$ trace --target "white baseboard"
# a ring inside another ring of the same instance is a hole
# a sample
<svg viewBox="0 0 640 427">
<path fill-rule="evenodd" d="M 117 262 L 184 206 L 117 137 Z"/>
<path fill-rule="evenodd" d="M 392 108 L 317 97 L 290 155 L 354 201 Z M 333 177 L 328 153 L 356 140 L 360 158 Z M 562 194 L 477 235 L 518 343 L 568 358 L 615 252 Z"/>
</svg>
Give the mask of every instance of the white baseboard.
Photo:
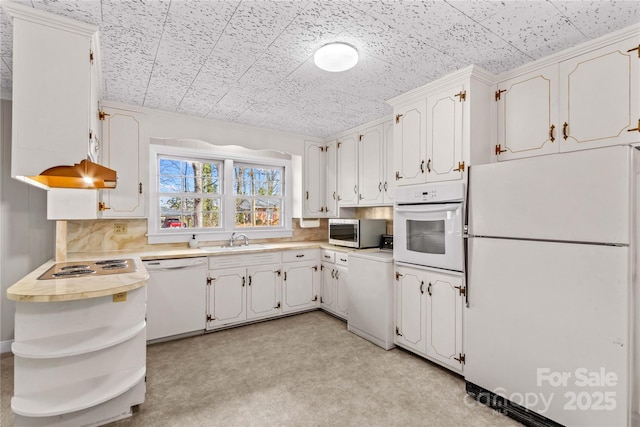
<svg viewBox="0 0 640 427">
<path fill-rule="evenodd" d="M 4 353 L 11 352 L 11 346 L 13 342 L 13 340 L 8 340 L 4 341 L 0 341 L 0 353 Z"/>
</svg>

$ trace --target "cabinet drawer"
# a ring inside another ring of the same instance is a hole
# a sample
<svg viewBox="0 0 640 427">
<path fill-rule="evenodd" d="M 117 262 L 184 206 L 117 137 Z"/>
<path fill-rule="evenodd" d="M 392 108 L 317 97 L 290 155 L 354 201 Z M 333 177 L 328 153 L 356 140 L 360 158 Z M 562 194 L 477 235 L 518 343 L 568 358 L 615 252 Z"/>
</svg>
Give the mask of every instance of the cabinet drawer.
<svg viewBox="0 0 640 427">
<path fill-rule="evenodd" d="M 284 251 L 282 254 L 282 261 L 286 262 L 311 261 L 316 260 L 319 254 L 319 249 L 304 249 L 302 250 L 294 250 Z"/>
<path fill-rule="evenodd" d="M 239 267 L 267 264 L 280 263 L 282 259 L 282 252 L 263 252 L 261 253 L 255 253 L 213 256 L 209 257 L 209 269 L 215 269 Z"/>
<path fill-rule="evenodd" d="M 336 252 L 335 255 L 335 264 L 340 265 L 348 266 L 348 253 L 342 252 Z"/>
<path fill-rule="evenodd" d="M 335 261 L 335 256 L 336 252 L 331 250 L 323 249 L 321 255 L 321 261 L 325 262 L 334 263 Z"/>
</svg>

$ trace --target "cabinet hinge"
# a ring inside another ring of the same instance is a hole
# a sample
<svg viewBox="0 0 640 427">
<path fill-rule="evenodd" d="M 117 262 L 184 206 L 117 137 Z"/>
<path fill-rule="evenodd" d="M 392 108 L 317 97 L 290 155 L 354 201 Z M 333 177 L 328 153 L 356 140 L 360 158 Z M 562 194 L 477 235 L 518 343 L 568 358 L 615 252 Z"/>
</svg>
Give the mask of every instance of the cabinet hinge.
<svg viewBox="0 0 640 427">
<path fill-rule="evenodd" d="M 318 267 L 319 266 L 315 265 L 312 267 L 313 271 L 318 271 Z"/>
<path fill-rule="evenodd" d="M 455 286 L 455 289 L 458 289 L 459 295 L 462 296 L 466 296 L 466 288 L 462 286 Z"/>
<path fill-rule="evenodd" d="M 274 309 L 280 309 L 281 307 L 281 302 L 278 302 L 276 306 L 275 305 Z"/>
<path fill-rule="evenodd" d="M 397 273 L 396 271 L 395 276 L 396 281 L 399 281 L 400 277 L 402 277 L 402 274 L 398 272 Z"/>
<path fill-rule="evenodd" d="M 320 297 L 320 303 L 323 304 L 324 302 L 323 297 Z"/>
<path fill-rule="evenodd" d="M 325 151 L 325 147 L 324 146 L 320 146 L 320 151 L 323 152 Z"/>
<path fill-rule="evenodd" d="M 496 155 L 500 155 L 501 153 L 506 152 L 506 150 L 502 150 L 500 144 L 497 144 L 495 147 L 495 153 Z"/>
<path fill-rule="evenodd" d="M 91 129 L 89 132 L 89 140 L 90 142 L 93 138 L 93 133 Z"/>
<path fill-rule="evenodd" d="M 314 302 L 318 301 L 318 297 L 316 294 L 312 300 Z"/>
<path fill-rule="evenodd" d="M 99 211 L 103 211 L 111 209 L 109 206 L 108 208 L 104 202 L 99 202 L 98 205 L 98 209 Z"/>
<path fill-rule="evenodd" d="M 465 162 L 463 161 L 458 163 L 458 168 L 453 170 L 456 171 L 463 172 L 465 169 Z"/>
<path fill-rule="evenodd" d="M 94 59 L 94 55 L 93 51 L 90 50 L 90 56 L 89 54 L 90 63 L 93 64 Z"/>
<path fill-rule="evenodd" d="M 397 325 L 395 328 L 395 334 L 398 336 L 402 336 L 402 335 L 399 330 L 399 328 Z"/>
<path fill-rule="evenodd" d="M 638 119 L 638 124 L 636 128 L 633 129 L 629 129 L 626 131 L 631 132 L 636 131 L 640 132 L 640 119 Z"/>
<path fill-rule="evenodd" d="M 105 117 L 112 115 L 103 111 L 99 110 L 98 113 L 98 119 L 101 121 L 103 121 L 107 118 Z"/>
<path fill-rule="evenodd" d="M 465 354 L 461 353 L 459 353 L 459 357 L 457 358 L 454 357 L 454 360 L 457 360 L 459 363 L 464 365 L 466 360 Z"/>
<path fill-rule="evenodd" d="M 398 124 L 400 120 L 400 118 L 404 115 L 402 114 L 396 114 L 395 119 L 395 123 Z"/>
<path fill-rule="evenodd" d="M 281 270 L 277 270 L 274 272 L 278 275 L 276 276 L 281 276 L 282 273 Z"/>
<path fill-rule="evenodd" d="M 638 58 L 640 58 L 640 43 L 637 47 L 630 49 L 627 51 L 629 53 L 633 51 L 638 51 Z"/>
<path fill-rule="evenodd" d="M 206 283 L 209 287 L 212 283 L 212 279 L 211 277 L 207 277 L 206 282 Z"/>
<path fill-rule="evenodd" d="M 460 92 L 459 93 L 454 95 L 454 97 L 459 97 L 459 101 L 462 102 L 466 100 L 466 90 L 464 90 Z"/>
<path fill-rule="evenodd" d="M 340 146 L 341 148 L 342 142 L 337 142 L 337 147 L 339 150 Z"/>
<path fill-rule="evenodd" d="M 358 141 L 361 142 L 363 138 L 364 135 L 363 134 L 359 134 L 358 137 Z"/>
<path fill-rule="evenodd" d="M 501 93 L 506 92 L 506 90 L 497 90 L 495 93 L 495 100 L 496 102 L 501 99 Z"/>
</svg>

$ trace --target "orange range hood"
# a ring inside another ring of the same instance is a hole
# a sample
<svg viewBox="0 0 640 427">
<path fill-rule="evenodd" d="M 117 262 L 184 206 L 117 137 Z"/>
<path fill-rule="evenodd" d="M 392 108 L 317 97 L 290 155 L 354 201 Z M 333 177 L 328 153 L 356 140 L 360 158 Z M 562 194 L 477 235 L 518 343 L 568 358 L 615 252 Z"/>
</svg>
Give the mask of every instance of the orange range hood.
<svg viewBox="0 0 640 427">
<path fill-rule="evenodd" d="M 36 176 L 28 176 L 27 178 L 49 188 L 66 188 L 89 189 L 112 189 L 116 188 L 117 182 L 117 175 L 116 171 L 92 162 L 88 160 L 82 160 L 81 162 L 72 166 L 57 166 L 47 169 Z"/>
</svg>

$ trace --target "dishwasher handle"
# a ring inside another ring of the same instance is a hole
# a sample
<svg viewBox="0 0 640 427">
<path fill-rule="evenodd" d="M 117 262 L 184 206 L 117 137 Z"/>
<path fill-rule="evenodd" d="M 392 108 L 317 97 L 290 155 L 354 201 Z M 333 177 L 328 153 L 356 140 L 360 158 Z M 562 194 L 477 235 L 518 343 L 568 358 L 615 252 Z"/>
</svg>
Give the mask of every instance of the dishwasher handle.
<svg viewBox="0 0 640 427">
<path fill-rule="evenodd" d="M 171 271 L 187 269 L 202 268 L 206 268 L 207 258 L 201 257 L 202 258 L 193 259 L 185 258 L 155 260 L 144 261 L 143 264 L 148 271 Z"/>
</svg>

